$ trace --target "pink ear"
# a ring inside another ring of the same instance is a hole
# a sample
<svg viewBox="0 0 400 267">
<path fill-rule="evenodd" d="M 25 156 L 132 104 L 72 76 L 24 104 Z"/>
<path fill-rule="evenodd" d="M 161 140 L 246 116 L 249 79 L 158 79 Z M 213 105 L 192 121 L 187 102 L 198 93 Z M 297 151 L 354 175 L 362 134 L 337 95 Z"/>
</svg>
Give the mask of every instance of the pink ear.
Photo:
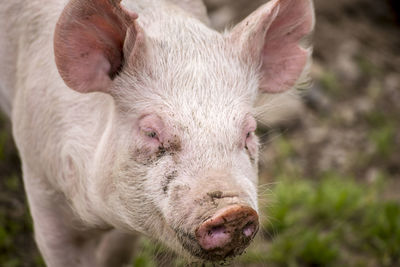
<svg viewBox="0 0 400 267">
<path fill-rule="evenodd" d="M 54 41 L 55 60 L 60 74 L 68 86 L 73 89 L 80 92 L 88 92 L 99 91 L 108 92 L 112 80 L 121 68 L 123 63 L 123 48 L 127 31 L 133 31 L 129 34 L 133 39 L 137 35 L 134 21 L 137 17 L 137 15 L 123 9 L 119 4 L 121 0 L 71 0 L 62 12 L 56 27 Z"/>
<path fill-rule="evenodd" d="M 261 75 L 260 88 L 261 92 L 276 93 L 282 92 L 293 87 L 301 76 L 306 66 L 311 53 L 311 49 L 305 49 L 301 47 L 299 43 L 303 38 L 312 32 L 314 25 L 314 14 L 313 5 L 311 0 L 272 0 L 257 10 L 233 29 L 232 38 L 239 41 L 241 47 L 244 51 L 245 56 L 261 61 Z"/>
</svg>

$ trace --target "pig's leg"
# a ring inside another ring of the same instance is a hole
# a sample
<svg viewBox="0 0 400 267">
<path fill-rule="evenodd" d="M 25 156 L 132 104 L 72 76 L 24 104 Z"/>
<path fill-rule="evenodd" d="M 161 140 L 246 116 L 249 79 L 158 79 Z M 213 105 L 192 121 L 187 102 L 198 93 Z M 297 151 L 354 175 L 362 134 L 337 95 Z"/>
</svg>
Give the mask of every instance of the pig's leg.
<svg viewBox="0 0 400 267">
<path fill-rule="evenodd" d="M 38 197 L 30 187 L 28 191 L 31 213 L 33 218 L 36 242 L 47 265 L 51 267 L 78 266 L 76 267 L 96 266 L 94 251 L 95 246 L 97 242 L 93 236 L 93 233 L 83 233 L 75 230 L 70 226 L 74 224 L 66 214 L 63 207 L 65 204 L 43 196 Z"/>
<path fill-rule="evenodd" d="M 97 250 L 97 258 L 98 266 L 105 266 L 103 267 L 112 266 L 124 266 L 131 261 L 133 252 L 135 247 L 138 236 L 136 235 L 127 234 L 115 229 L 113 229 L 103 235 L 101 242 Z"/>
<path fill-rule="evenodd" d="M 110 267 L 108 266 L 118 267 L 130 261 L 136 237 L 133 235 L 131 236 L 120 232 L 116 230 L 89 230 L 83 231 L 77 230 L 84 228 L 81 222 L 76 218 L 62 195 L 55 192 L 35 175 L 24 168 L 24 180 L 34 224 L 36 242 L 46 262 L 49 267 L 63 267 L 67 266 L 82 267 Z"/>
<path fill-rule="evenodd" d="M 24 166 L 23 170 L 24 176 L 24 183 L 28 198 L 31 214 L 33 218 L 36 242 L 48 267 L 56 267 L 75 266 L 77 267 L 96 266 L 94 249 L 96 245 L 96 241 L 94 232 L 80 232 L 76 230 L 79 220 L 75 219 L 76 218 L 62 195 L 53 190 L 42 177 L 44 176 L 35 174 Z"/>
</svg>

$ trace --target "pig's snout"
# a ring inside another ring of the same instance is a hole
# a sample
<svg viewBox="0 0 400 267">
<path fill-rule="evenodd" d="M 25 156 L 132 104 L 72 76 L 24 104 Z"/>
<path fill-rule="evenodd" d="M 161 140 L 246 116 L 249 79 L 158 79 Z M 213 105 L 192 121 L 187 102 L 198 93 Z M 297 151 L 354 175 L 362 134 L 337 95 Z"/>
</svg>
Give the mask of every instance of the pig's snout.
<svg viewBox="0 0 400 267">
<path fill-rule="evenodd" d="M 222 260 L 229 257 L 235 256 L 242 253 L 245 248 L 247 247 L 258 231 L 259 225 L 257 212 L 253 209 L 247 206 L 233 205 L 222 209 L 219 211 L 211 218 L 202 223 L 196 230 L 196 235 L 197 241 L 202 249 L 207 259 L 213 261 L 218 260 Z"/>
</svg>

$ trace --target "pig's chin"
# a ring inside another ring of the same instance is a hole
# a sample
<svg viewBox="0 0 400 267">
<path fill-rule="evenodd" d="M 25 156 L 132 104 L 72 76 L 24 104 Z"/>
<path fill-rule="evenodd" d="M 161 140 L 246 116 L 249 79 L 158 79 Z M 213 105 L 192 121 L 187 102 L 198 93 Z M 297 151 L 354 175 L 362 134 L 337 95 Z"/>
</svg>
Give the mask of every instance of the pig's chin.
<svg viewBox="0 0 400 267">
<path fill-rule="evenodd" d="M 181 229 L 174 229 L 175 232 L 180 243 L 184 250 L 191 256 L 188 260 L 193 262 L 204 261 L 208 261 L 212 262 L 221 261 L 228 262 L 236 256 L 241 255 L 244 251 L 246 247 L 240 248 L 235 248 L 227 253 L 224 249 L 217 248 L 211 251 L 207 251 L 201 248 L 198 243 L 194 234 L 189 233 Z"/>
</svg>

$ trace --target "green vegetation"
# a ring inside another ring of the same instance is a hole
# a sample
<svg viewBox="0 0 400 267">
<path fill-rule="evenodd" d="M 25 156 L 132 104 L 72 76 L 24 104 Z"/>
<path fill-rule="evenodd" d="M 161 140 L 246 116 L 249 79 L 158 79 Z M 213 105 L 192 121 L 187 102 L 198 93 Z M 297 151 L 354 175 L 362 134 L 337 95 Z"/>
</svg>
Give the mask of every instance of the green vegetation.
<svg viewBox="0 0 400 267">
<path fill-rule="evenodd" d="M 144 238 L 141 242 L 140 247 L 140 252 L 135 258 L 133 262 L 133 267 L 147 267 L 156 266 L 156 264 L 154 260 L 154 255 L 158 254 L 157 253 L 157 248 L 159 245 L 157 247 L 148 240 Z"/>
<path fill-rule="evenodd" d="M 324 72 L 319 81 L 321 84 L 323 88 L 330 96 L 335 97 L 340 97 L 343 93 L 343 89 L 340 85 L 340 83 L 337 78 L 334 72 L 326 71 L 328 72 Z"/>
<path fill-rule="evenodd" d="M 374 147 L 374 155 L 376 159 L 384 160 L 388 160 L 398 149 L 396 145 L 396 136 L 397 132 L 396 130 L 400 126 L 398 122 L 397 118 L 379 111 L 374 110 L 366 115 L 366 122 L 370 125 L 371 129 L 369 134 L 369 138 L 371 143 Z"/>
<path fill-rule="evenodd" d="M 399 233 L 400 229 L 400 207 L 398 203 L 384 201 L 379 198 L 381 180 L 369 186 L 357 183 L 351 177 L 341 177 L 332 172 L 320 181 L 284 179 L 276 185 L 271 198 L 273 205 L 264 209 L 268 219 L 264 221 L 264 229 L 273 235 L 269 249 L 265 252 L 261 262 L 279 266 L 337 266 L 344 263 L 348 266 L 368 266 L 368 262 L 376 262 L 383 266 L 394 266 L 399 263 L 400 247 Z"/>
</svg>

